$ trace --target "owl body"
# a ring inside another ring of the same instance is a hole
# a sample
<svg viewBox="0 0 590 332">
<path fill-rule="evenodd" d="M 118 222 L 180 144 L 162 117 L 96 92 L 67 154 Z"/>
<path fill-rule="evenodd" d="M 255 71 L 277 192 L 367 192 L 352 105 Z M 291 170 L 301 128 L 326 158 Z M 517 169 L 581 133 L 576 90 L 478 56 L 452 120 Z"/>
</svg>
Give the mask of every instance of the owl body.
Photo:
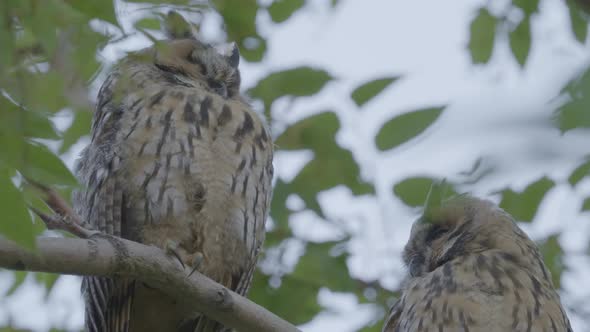
<svg viewBox="0 0 590 332">
<path fill-rule="evenodd" d="M 410 239 L 404 251 L 404 259 L 410 271 L 399 300 L 392 308 L 383 330 L 385 332 L 435 331 L 440 332 L 463 331 L 479 332 L 532 331 L 572 331 L 567 317 L 562 307 L 559 296 L 554 289 L 550 275 L 536 246 L 506 213 L 488 202 L 473 198 L 464 197 L 456 199 L 437 211 L 427 223 L 419 222 L 414 225 Z"/>
<path fill-rule="evenodd" d="M 165 40 L 159 45 L 130 55 L 121 61 L 109 75 L 100 91 L 92 129 L 92 141 L 82 154 L 77 173 L 87 189 L 75 195 L 75 205 L 83 218 L 105 233 L 164 248 L 171 242 L 176 245 L 175 254 L 184 263 L 240 294 L 245 294 L 250 284 L 258 253 L 264 240 L 264 226 L 271 195 L 272 163 L 272 143 L 264 122 L 239 95 L 239 75 L 233 54 L 227 57 L 193 38 Z M 124 279 L 87 277 L 82 283 L 86 304 L 86 326 L 89 331 L 116 332 L 141 331 L 222 331 L 222 325 L 200 316 L 198 312 L 142 283 Z"/>
</svg>

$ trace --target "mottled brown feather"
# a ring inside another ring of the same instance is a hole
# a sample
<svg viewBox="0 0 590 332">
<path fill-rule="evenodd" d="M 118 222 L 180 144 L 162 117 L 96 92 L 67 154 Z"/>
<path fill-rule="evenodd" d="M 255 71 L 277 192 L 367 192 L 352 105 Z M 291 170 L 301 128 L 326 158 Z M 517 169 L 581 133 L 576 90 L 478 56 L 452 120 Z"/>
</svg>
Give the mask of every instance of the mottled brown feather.
<svg viewBox="0 0 590 332">
<path fill-rule="evenodd" d="M 100 231 L 162 248 L 171 240 L 178 244 L 177 253 L 189 270 L 198 257 L 203 257 L 197 270 L 240 294 L 245 295 L 250 286 L 258 255 L 264 240 L 264 228 L 272 191 L 272 143 L 269 139 L 261 140 L 270 136 L 264 122 L 239 95 L 239 74 L 235 60 L 219 54 L 211 47 L 190 36 L 178 25 L 168 31 L 174 39 L 161 41 L 153 47 L 130 54 L 116 65 L 101 88 L 93 120 L 91 144 L 83 151 L 76 173 L 87 189 L 75 193 L 74 204 L 81 216 Z M 179 331 L 217 332 L 226 330 L 222 325 L 206 318 L 199 313 L 153 288 L 140 282 L 116 278 L 85 277 L 82 286 L 86 307 L 86 330 L 93 332 Z"/>
<path fill-rule="evenodd" d="M 465 196 L 461 196 L 445 203 L 430 216 L 416 222 L 404 251 L 404 259 L 409 269 L 409 274 L 403 286 L 402 295 L 392 308 L 383 327 L 384 332 L 403 332 L 426 331 L 448 332 L 455 331 L 485 332 L 526 331 L 572 331 L 571 326 L 552 283 L 550 273 L 545 266 L 538 248 L 516 224 L 510 215 L 487 201 Z"/>
</svg>

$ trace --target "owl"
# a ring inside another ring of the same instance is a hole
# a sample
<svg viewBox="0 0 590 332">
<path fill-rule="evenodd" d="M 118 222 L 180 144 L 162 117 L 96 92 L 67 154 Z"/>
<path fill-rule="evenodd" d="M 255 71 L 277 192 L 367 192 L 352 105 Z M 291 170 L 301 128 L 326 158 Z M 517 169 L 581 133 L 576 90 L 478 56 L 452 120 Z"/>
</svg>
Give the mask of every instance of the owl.
<svg viewBox="0 0 590 332">
<path fill-rule="evenodd" d="M 239 51 L 235 46 L 228 52 L 221 52 L 200 40 L 180 14 L 171 11 L 164 20 L 168 38 L 156 42 L 154 46 L 127 55 L 110 72 L 100 90 L 92 124 L 90 145 L 82 152 L 76 172 L 85 188 L 75 194 L 74 203 L 77 212 L 97 229 L 105 233 L 165 249 L 179 259 L 188 271 L 192 268 L 244 296 L 250 286 L 258 255 L 265 236 L 264 229 L 271 196 L 273 146 L 269 132 L 263 120 L 240 95 Z M 86 306 L 85 323 L 87 330 L 93 332 L 150 332 L 187 331 L 209 332 L 226 330 L 222 325 L 201 315 L 192 308 L 183 304 L 142 282 L 123 278 L 84 277 L 82 291 Z"/>
<path fill-rule="evenodd" d="M 459 196 L 446 202 L 414 223 L 409 240 L 403 252 L 403 258 L 409 270 L 409 275 L 402 288 L 402 294 L 391 310 L 383 328 L 384 332 L 415 332 L 422 331 L 443 332 L 460 331 L 479 332 L 572 331 L 569 321 L 553 286 L 550 274 L 537 247 L 516 224 L 511 216 L 488 201 L 466 196 Z"/>
</svg>

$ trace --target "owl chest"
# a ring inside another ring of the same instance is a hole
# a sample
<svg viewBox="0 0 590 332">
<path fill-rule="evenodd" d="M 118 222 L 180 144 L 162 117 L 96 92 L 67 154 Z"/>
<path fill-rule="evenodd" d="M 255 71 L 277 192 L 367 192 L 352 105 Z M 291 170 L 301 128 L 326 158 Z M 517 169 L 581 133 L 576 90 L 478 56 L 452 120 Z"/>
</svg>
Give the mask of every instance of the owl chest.
<svg viewBox="0 0 590 332">
<path fill-rule="evenodd" d="M 219 105 L 206 98 L 183 99 L 173 98 L 167 100 L 164 95 L 159 103 L 151 106 L 152 101 L 147 97 L 144 107 L 128 112 L 123 119 L 126 130 L 121 130 L 117 155 L 123 156 L 120 171 L 134 196 L 132 200 L 136 210 L 142 209 L 148 222 L 177 221 L 198 218 L 203 222 L 199 227 L 215 227 L 214 233 L 227 235 L 228 230 L 236 236 L 243 236 L 243 219 L 254 219 L 243 212 L 247 209 L 249 214 L 261 213 L 263 198 L 262 188 L 257 189 L 254 184 L 264 176 L 264 167 L 260 159 L 264 157 L 263 151 L 247 137 L 243 122 L 244 115 L 226 105 Z M 257 202 L 255 207 L 245 207 L 249 197 Z M 247 129 L 254 126 L 249 122 Z"/>
<path fill-rule="evenodd" d="M 182 111 L 172 108 L 163 112 L 145 112 L 132 121 L 133 130 L 124 135 L 120 148 L 121 154 L 127 157 L 123 165 L 123 171 L 128 177 L 129 184 L 133 187 L 144 193 L 146 198 L 154 205 L 161 206 L 175 215 L 187 209 L 186 202 L 190 195 L 198 195 L 199 188 L 214 177 L 226 177 L 230 171 L 232 162 L 230 158 L 218 158 L 223 153 L 210 137 L 205 136 L 198 123 L 184 121 Z"/>
</svg>

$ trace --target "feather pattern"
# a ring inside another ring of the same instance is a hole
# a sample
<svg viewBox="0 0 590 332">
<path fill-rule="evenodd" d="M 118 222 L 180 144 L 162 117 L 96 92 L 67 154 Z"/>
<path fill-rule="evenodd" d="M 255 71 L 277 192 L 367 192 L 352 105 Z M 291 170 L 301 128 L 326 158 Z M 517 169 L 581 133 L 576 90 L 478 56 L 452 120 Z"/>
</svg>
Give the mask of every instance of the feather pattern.
<svg viewBox="0 0 590 332">
<path fill-rule="evenodd" d="M 464 196 L 447 202 L 433 213 L 432 217 L 425 217 L 414 225 L 410 239 L 404 250 L 404 259 L 409 268 L 409 273 L 400 298 L 392 307 L 383 329 L 384 332 L 438 331 L 446 332 L 457 331 L 485 332 L 524 331 L 572 331 L 570 323 L 552 283 L 550 274 L 537 247 L 517 225 L 511 216 L 489 202 L 470 197 Z"/>
<path fill-rule="evenodd" d="M 101 88 L 93 120 L 91 143 L 83 152 L 76 171 L 85 189 L 74 194 L 74 203 L 79 214 L 92 225 L 102 232 L 162 248 L 171 240 L 178 245 L 176 253 L 189 268 L 201 256 L 198 271 L 242 295 L 247 294 L 264 239 L 264 229 L 272 192 L 272 141 L 263 119 L 236 93 L 239 88 L 239 71 L 222 55 L 215 56 L 214 49 L 191 38 L 163 41 L 159 48 L 153 47 L 128 55 L 112 71 Z M 82 288 L 86 304 L 86 329 L 91 332 L 177 331 L 208 332 L 226 331 L 224 327 L 139 281 L 116 278 L 85 277 Z"/>
</svg>

